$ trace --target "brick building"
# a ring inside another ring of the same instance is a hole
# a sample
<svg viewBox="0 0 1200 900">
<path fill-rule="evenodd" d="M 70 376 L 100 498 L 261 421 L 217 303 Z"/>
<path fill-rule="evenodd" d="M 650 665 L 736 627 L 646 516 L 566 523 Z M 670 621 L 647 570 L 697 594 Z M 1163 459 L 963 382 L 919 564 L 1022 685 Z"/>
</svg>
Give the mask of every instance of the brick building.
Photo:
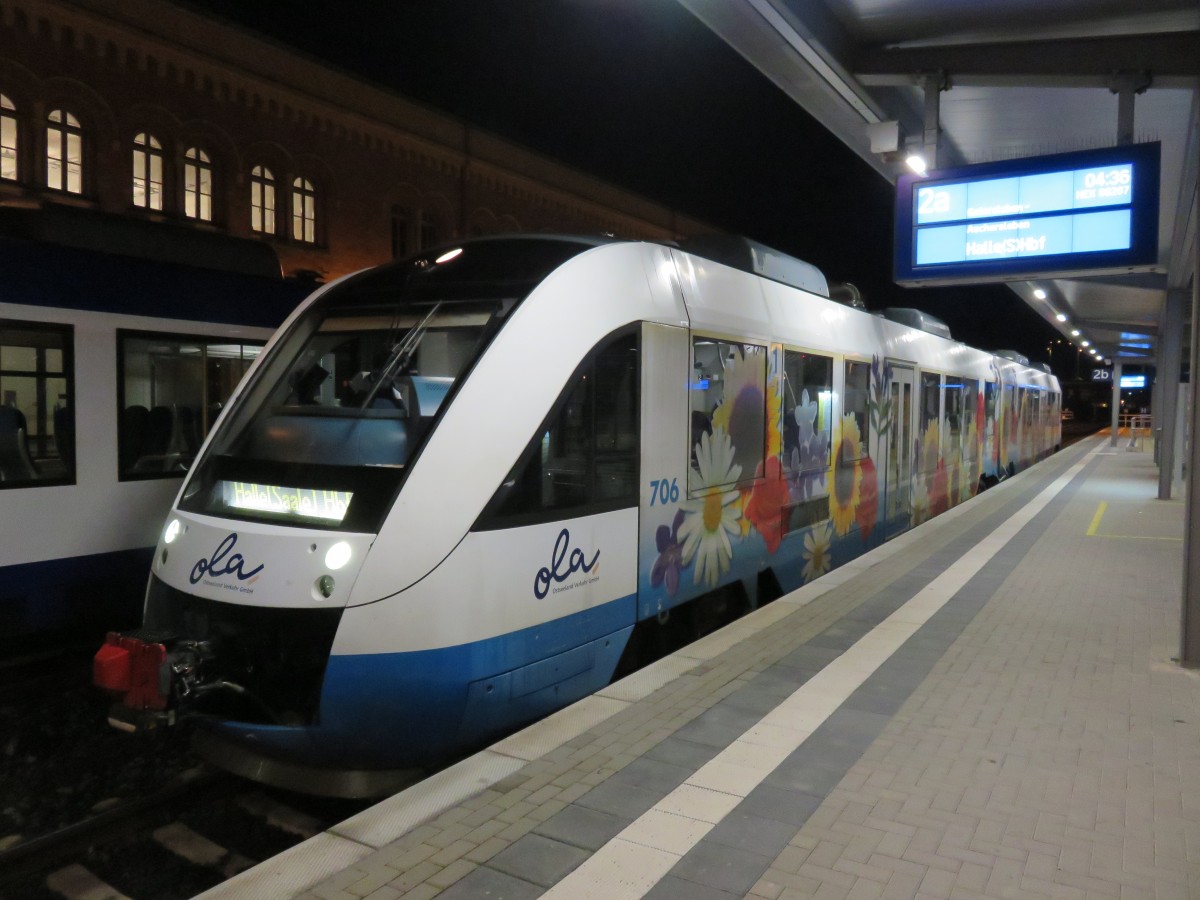
<svg viewBox="0 0 1200 900">
<path fill-rule="evenodd" d="M 158 0 L 0 0 L 0 207 L 90 210 L 93 222 L 121 218 L 265 241 L 274 247 L 286 274 L 309 273 L 325 279 L 459 237 L 506 231 L 610 232 L 629 237 L 666 239 L 707 229 L 668 210 L 445 115 L 332 69 L 245 31 Z"/>
</svg>

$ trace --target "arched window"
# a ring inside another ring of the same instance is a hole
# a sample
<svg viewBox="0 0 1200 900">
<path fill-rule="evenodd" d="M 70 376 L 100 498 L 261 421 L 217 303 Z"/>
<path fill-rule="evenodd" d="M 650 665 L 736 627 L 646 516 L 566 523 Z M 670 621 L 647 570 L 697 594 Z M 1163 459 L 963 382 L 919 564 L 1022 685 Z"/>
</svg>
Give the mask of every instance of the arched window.
<svg viewBox="0 0 1200 900">
<path fill-rule="evenodd" d="M 48 114 L 47 120 L 46 183 L 48 188 L 74 194 L 83 194 L 83 132 L 79 121 L 73 114 L 57 108 Z"/>
<path fill-rule="evenodd" d="M 213 172 L 210 158 L 206 152 L 193 146 L 185 152 L 184 212 L 186 217 L 206 222 L 212 222 Z"/>
<path fill-rule="evenodd" d="M 410 210 L 396 203 L 391 210 L 391 247 L 393 260 L 408 257 L 409 239 L 408 233 L 411 214 Z"/>
<path fill-rule="evenodd" d="M 292 203 L 292 236 L 295 240 L 307 243 L 316 243 L 315 205 L 316 197 L 315 190 L 311 181 L 302 177 L 298 177 L 293 180 Z"/>
<path fill-rule="evenodd" d="M 418 250 L 426 250 L 436 245 L 439 239 L 437 226 L 433 218 L 427 210 L 423 210 L 419 213 L 418 226 Z"/>
<path fill-rule="evenodd" d="M 161 211 L 163 207 L 163 184 L 164 162 L 162 145 L 154 136 L 147 133 L 138 133 L 134 139 L 133 160 L 133 205 L 146 209 Z"/>
<path fill-rule="evenodd" d="M 251 224 L 254 231 L 272 235 L 276 234 L 276 216 L 275 179 L 270 170 L 263 166 L 254 166 L 251 175 Z"/>
<path fill-rule="evenodd" d="M 17 122 L 15 106 L 7 96 L 0 94 L 0 179 L 13 180 L 18 180 L 18 163 Z"/>
</svg>

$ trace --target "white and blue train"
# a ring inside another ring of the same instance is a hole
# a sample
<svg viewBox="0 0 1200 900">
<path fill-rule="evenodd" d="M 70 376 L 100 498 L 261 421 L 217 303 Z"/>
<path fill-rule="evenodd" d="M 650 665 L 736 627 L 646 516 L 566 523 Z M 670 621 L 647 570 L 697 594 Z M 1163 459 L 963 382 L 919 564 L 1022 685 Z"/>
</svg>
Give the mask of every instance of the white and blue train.
<svg viewBox="0 0 1200 900">
<path fill-rule="evenodd" d="M 1060 438 L 1059 384 L 1048 372 L 950 340 L 942 325 L 908 309 L 878 316 L 830 300 L 825 278 L 812 266 L 744 240 L 702 239 L 679 246 L 576 237 L 516 236 L 482 239 L 346 277 L 319 290 L 286 322 L 238 389 L 186 478 L 155 550 L 142 632 L 111 636 L 96 658 L 96 682 L 120 694 L 113 724 L 147 728 L 191 714 L 228 749 L 318 769 L 381 771 L 447 758 L 594 692 L 627 666 L 629 655 L 681 621 L 701 629 L 704 611 L 735 600 L 747 606 L 798 587 L 1055 450 Z"/>
</svg>

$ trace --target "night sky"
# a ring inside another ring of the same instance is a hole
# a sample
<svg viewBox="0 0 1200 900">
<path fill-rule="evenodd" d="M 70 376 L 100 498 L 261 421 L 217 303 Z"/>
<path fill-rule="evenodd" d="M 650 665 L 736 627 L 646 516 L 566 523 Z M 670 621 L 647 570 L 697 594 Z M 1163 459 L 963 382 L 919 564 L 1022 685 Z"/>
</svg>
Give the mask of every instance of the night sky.
<svg viewBox="0 0 1200 900">
<path fill-rule="evenodd" d="M 728 232 L 739 233 L 818 265 L 831 281 L 851 281 L 860 288 L 870 309 L 914 305 L 946 321 L 957 339 L 986 349 L 1013 348 L 1044 361 L 1047 341 L 1060 335 L 1006 288 L 998 286 L 912 290 L 891 282 L 892 187 L 673 0 L 345 0 L 307 3 L 234 0 L 188 0 L 184 5 L 213 13 L 325 62 L 450 114 Z"/>
</svg>

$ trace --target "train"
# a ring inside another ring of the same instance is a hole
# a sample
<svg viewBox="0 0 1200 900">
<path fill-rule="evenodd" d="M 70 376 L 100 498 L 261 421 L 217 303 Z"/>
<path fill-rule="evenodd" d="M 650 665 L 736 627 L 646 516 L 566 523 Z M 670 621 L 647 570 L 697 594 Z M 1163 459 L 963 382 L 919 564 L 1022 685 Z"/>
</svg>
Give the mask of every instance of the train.
<svg viewBox="0 0 1200 900">
<path fill-rule="evenodd" d="M 285 281 L 273 251 L 264 244 L 212 235 L 175 234 L 171 226 L 125 222 L 90 211 L 0 209 L 0 259 L 5 275 L 0 306 L 0 659 L 23 658 L 96 644 L 112 626 L 135 627 L 141 620 L 145 580 L 164 517 L 215 415 L 274 331 L 312 290 L 312 285 Z"/>
<path fill-rule="evenodd" d="M 477 238 L 345 277 L 316 291 L 277 333 L 233 395 L 188 473 L 154 550 L 141 630 L 111 634 L 95 658 L 95 682 L 113 694 L 111 724 L 143 732 L 190 719 L 219 763 L 267 781 L 284 770 L 309 788 L 333 771 L 366 776 L 446 760 L 597 691 L 680 621 L 696 632 L 716 608 L 757 605 L 803 585 L 1052 453 L 1060 444 L 1061 388 L 1048 370 L 956 343 L 939 321 L 910 309 L 874 314 L 837 302 L 818 268 L 747 239 L 706 236 L 671 244 L 550 234 Z"/>
</svg>

